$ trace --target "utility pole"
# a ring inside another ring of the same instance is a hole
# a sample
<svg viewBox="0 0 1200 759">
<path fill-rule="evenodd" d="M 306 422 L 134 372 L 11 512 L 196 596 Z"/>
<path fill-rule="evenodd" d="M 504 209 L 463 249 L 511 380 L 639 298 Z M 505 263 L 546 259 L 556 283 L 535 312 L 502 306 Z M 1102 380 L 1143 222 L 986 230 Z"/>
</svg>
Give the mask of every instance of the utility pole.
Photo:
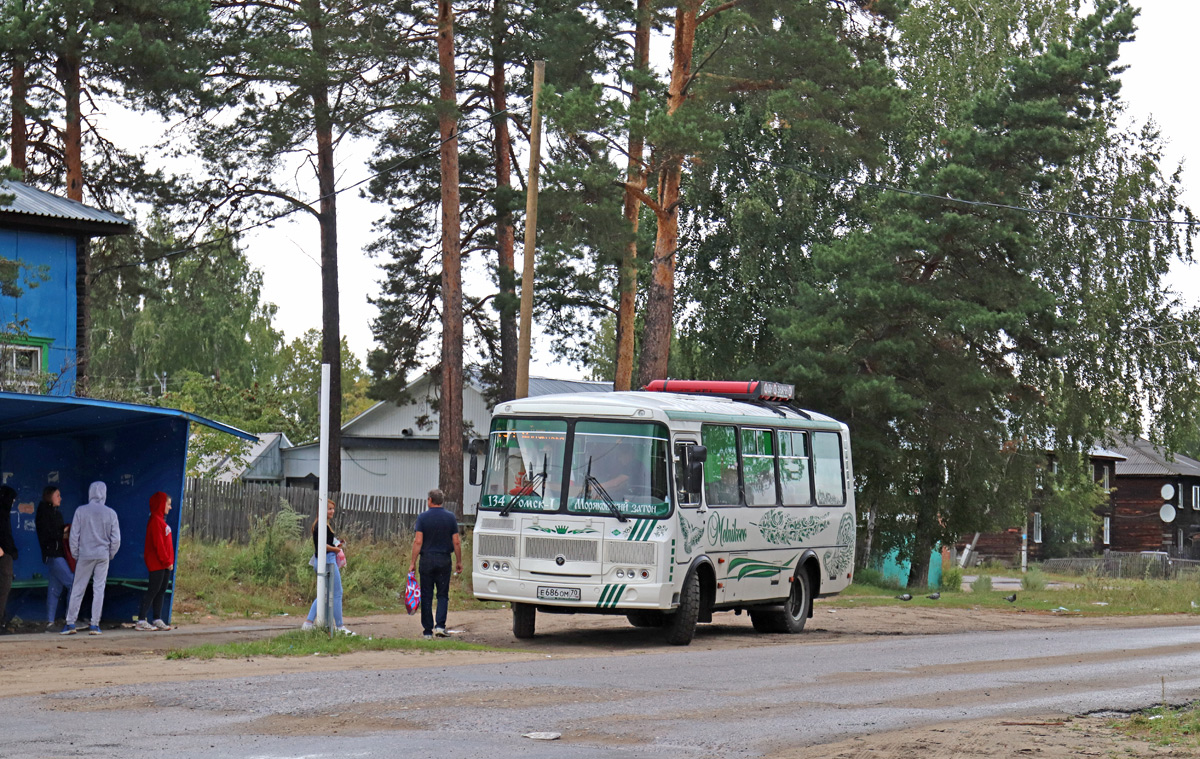
<svg viewBox="0 0 1200 759">
<path fill-rule="evenodd" d="M 527 192 L 523 270 L 521 284 L 520 323 L 516 391 L 516 398 L 527 398 L 529 387 L 529 366 L 531 354 L 531 337 L 534 275 L 534 254 L 536 235 L 541 142 L 541 122 L 539 102 L 545 67 L 544 61 L 535 61 L 534 66 L 533 93 L 530 133 L 530 153 Z"/>
</svg>

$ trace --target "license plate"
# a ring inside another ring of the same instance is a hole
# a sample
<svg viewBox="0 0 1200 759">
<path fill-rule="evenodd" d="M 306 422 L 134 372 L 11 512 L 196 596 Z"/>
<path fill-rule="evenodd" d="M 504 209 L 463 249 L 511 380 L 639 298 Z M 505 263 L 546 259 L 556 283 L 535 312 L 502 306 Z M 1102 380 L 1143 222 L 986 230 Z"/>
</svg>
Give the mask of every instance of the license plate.
<svg viewBox="0 0 1200 759">
<path fill-rule="evenodd" d="M 564 601 L 581 601 L 581 588 L 554 587 L 540 586 L 537 589 L 537 595 L 538 599 Z"/>
</svg>

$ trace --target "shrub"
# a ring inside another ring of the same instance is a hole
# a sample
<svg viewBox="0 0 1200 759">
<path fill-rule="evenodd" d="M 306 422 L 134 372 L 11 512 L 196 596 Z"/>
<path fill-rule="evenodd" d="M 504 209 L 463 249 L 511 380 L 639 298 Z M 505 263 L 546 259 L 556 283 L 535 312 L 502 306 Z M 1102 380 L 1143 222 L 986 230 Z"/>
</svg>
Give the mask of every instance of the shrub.
<svg viewBox="0 0 1200 759">
<path fill-rule="evenodd" d="M 1021 578 L 1021 586 L 1023 590 L 1030 591 L 1041 591 L 1046 589 L 1047 585 L 1047 578 L 1040 568 L 1035 567 L 1028 570 Z"/>
<path fill-rule="evenodd" d="M 992 591 L 992 579 L 990 575 L 982 574 L 981 573 L 973 583 L 971 589 L 973 593 L 984 593 Z"/>
<path fill-rule="evenodd" d="M 962 590 L 963 574 L 963 569 L 956 567 L 953 567 L 943 570 L 940 589 L 946 592 L 958 592 Z"/>
<path fill-rule="evenodd" d="M 886 577 L 881 571 L 868 567 L 864 567 L 855 571 L 854 578 L 854 583 L 858 585 L 863 585 L 895 590 L 900 588 L 897 578 Z"/>
</svg>

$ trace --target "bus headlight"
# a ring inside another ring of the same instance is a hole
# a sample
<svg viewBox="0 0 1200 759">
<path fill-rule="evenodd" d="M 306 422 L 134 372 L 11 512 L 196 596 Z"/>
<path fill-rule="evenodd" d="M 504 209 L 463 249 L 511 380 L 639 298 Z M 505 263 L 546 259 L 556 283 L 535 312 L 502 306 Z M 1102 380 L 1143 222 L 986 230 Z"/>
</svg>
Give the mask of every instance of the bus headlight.
<svg viewBox="0 0 1200 759">
<path fill-rule="evenodd" d="M 624 578 L 624 570 L 620 569 L 617 569 L 615 573 L 616 577 L 620 579 Z"/>
</svg>

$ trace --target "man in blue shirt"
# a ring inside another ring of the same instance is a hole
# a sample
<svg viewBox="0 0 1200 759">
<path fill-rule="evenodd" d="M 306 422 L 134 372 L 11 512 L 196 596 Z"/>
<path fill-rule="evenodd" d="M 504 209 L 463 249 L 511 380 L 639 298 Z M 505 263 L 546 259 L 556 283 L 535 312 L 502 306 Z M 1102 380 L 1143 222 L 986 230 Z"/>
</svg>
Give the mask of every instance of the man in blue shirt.
<svg viewBox="0 0 1200 759">
<path fill-rule="evenodd" d="M 417 566 L 418 556 L 420 562 L 421 614 L 424 638 L 428 639 L 435 635 L 445 638 L 449 588 L 451 577 L 450 553 L 454 553 L 456 560 L 456 573 L 462 573 L 461 541 L 456 518 L 443 508 L 444 494 L 439 488 L 428 492 L 427 510 L 417 517 L 409 571 L 410 575 Z M 434 588 L 437 592 L 436 626 L 432 607 Z"/>
</svg>

